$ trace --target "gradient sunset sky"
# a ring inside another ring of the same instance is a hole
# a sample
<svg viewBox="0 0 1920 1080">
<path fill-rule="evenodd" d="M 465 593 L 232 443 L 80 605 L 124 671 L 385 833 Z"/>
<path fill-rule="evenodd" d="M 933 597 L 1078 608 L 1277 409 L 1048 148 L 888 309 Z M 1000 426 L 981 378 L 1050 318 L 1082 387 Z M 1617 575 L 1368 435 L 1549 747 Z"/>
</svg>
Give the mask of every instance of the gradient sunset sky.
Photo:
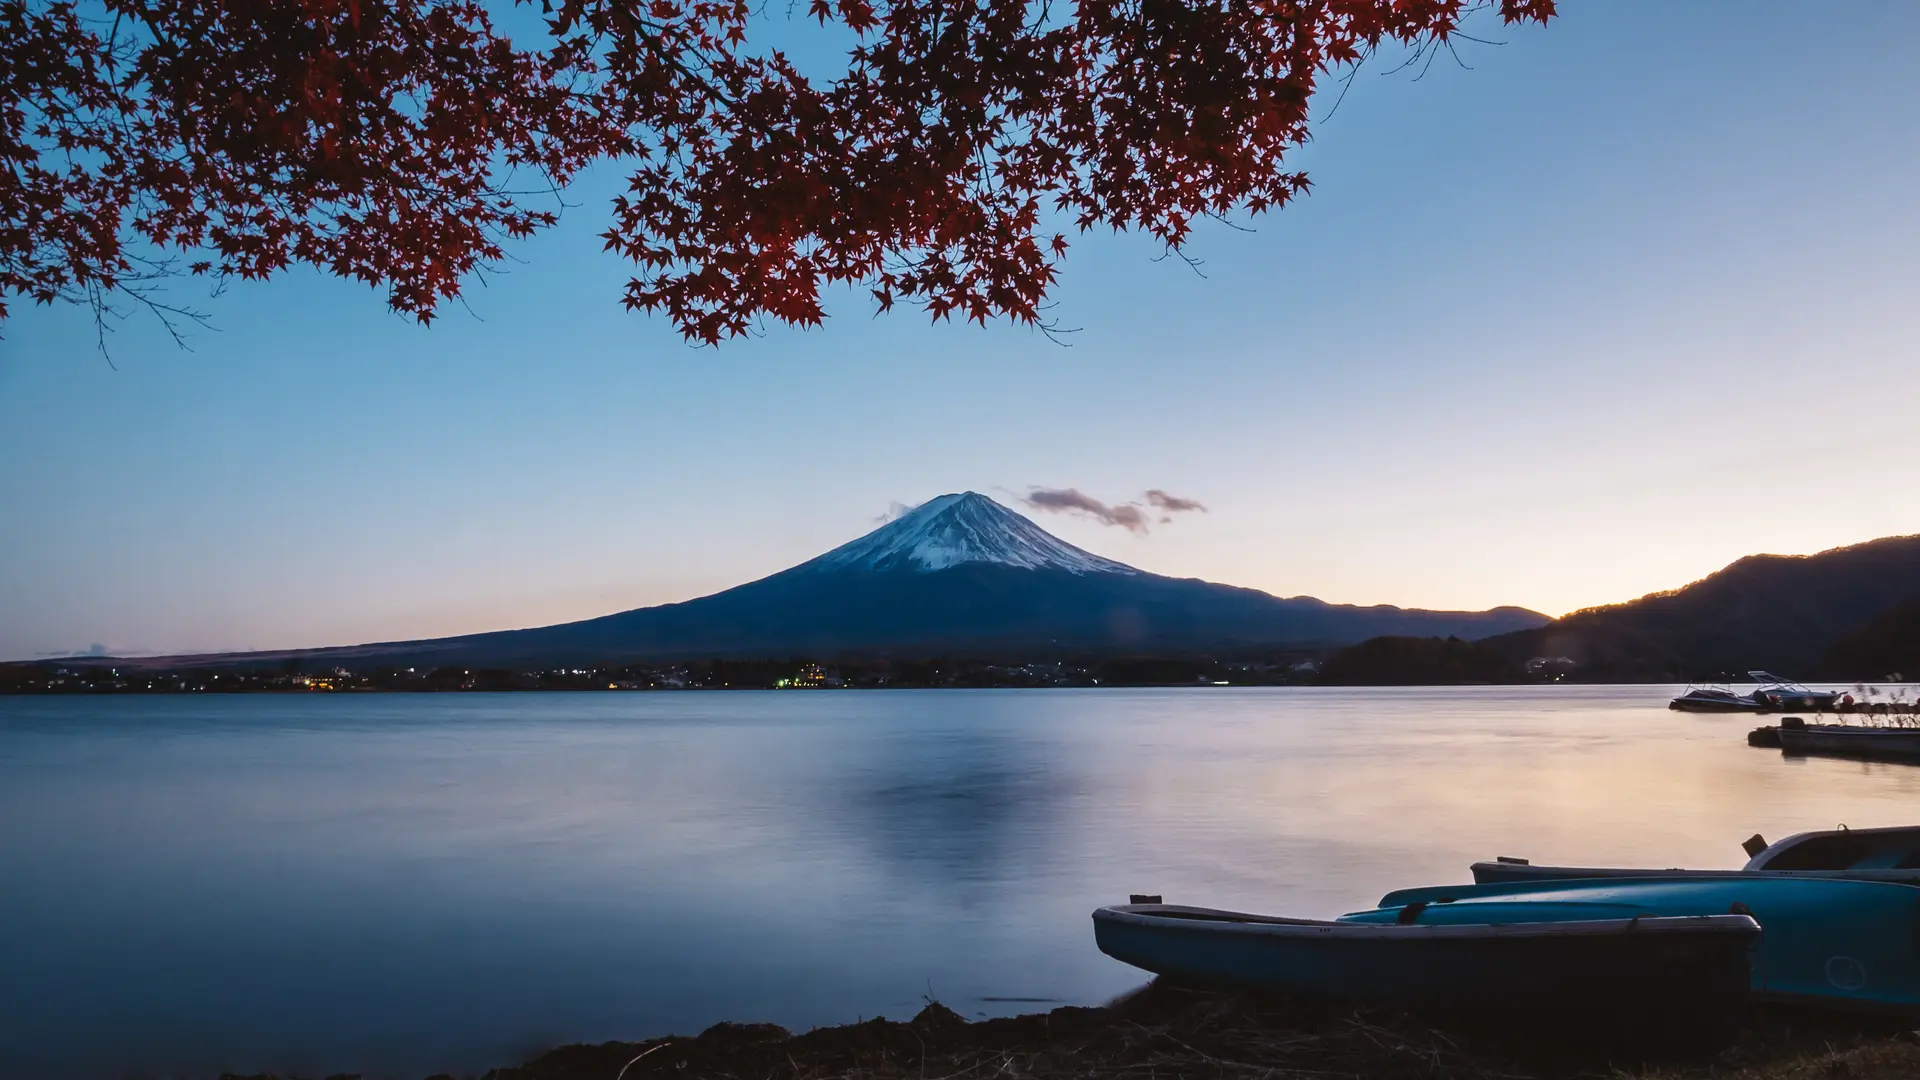
<svg viewBox="0 0 1920 1080">
<path fill-rule="evenodd" d="M 619 171 L 605 168 L 573 189 L 563 226 L 515 249 L 516 262 L 427 329 L 388 313 L 376 292 L 306 271 L 215 298 L 183 289 L 216 323 L 184 352 L 139 317 L 112 335 L 109 367 L 83 310 L 13 307 L 0 364 L 0 659 L 107 648 L 140 652 L 314 646 L 542 624 L 701 595 L 784 568 L 869 530 L 890 506 L 972 488 L 1013 504 L 1034 486 L 1072 488 L 1114 503 L 1158 488 L 1208 505 L 1144 534 L 1022 508 L 1066 540 L 1145 569 L 1345 602 L 1460 608 L 1516 603 L 1554 614 L 1686 583 L 1748 552 L 1804 553 L 1920 527 L 1920 5 L 1570 1 L 1549 28 L 1477 30 L 1491 38 L 1421 72 L 1374 61 L 1296 159 L 1315 180 L 1312 196 L 1244 233 L 1215 226 L 1191 244 L 1204 278 L 1137 237 L 1078 236 L 1056 298 L 1071 348 L 1017 327 L 932 326 L 914 309 L 875 320 L 866 299 L 843 292 L 826 326 L 692 349 L 664 321 L 618 309 L 627 267 L 598 248 Z"/>
</svg>

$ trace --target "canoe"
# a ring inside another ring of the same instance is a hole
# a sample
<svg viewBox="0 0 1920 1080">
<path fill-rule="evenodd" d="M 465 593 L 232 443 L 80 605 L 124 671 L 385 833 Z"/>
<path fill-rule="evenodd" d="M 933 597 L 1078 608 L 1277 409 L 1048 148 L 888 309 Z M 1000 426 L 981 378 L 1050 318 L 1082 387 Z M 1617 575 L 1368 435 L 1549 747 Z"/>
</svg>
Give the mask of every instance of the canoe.
<svg viewBox="0 0 1920 1080">
<path fill-rule="evenodd" d="M 1476 884 L 1495 884 L 1509 882 L 1598 878 L 1652 877 L 1710 878 L 1744 874 L 1881 881 L 1920 885 L 1920 825 L 1882 828 L 1821 830 L 1796 834 L 1771 845 L 1756 837 L 1748 842 L 1749 861 L 1739 870 L 1711 870 L 1584 867 L 1533 864 L 1524 859 L 1502 857 L 1491 862 L 1476 862 L 1470 867 Z"/>
<path fill-rule="evenodd" d="M 1527 905 L 1525 920 L 1489 909 L 1483 924 L 1427 916 L 1435 907 L 1402 910 L 1383 923 L 1357 919 L 1333 922 L 1273 917 L 1163 904 L 1136 904 L 1099 909 L 1093 916 L 1097 947 L 1115 959 L 1183 984 L 1258 989 L 1317 999 L 1383 1004 L 1522 1036 L 1599 1047 L 1611 1052 L 1651 1055 L 1712 1053 L 1731 1039 L 1738 1028 L 1751 982 L 1751 957 L 1761 929 L 1748 915 L 1725 912 L 1681 917 L 1649 916 L 1577 905 L 1555 911 L 1550 904 Z"/>
<path fill-rule="evenodd" d="M 1920 728 L 1859 726 L 1855 725 L 1790 723 L 1794 718 L 1787 718 L 1776 731 L 1781 750 L 1787 754 L 1810 754 L 1881 760 L 1920 761 Z"/>
<path fill-rule="evenodd" d="M 1920 888 L 1894 883 L 1734 873 L 1711 877 L 1591 879 L 1412 889 L 1387 894 L 1378 909 L 1345 918 L 1390 923 L 1403 908 L 1423 904 L 1423 920 L 1482 920 L 1487 908 L 1510 910 L 1517 919 L 1534 903 L 1555 911 L 1582 910 L 1667 917 L 1714 914 L 1735 910 L 1750 912 L 1765 931 L 1752 972 L 1754 994 L 1761 999 L 1851 1010 L 1920 1015 Z"/>
</svg>

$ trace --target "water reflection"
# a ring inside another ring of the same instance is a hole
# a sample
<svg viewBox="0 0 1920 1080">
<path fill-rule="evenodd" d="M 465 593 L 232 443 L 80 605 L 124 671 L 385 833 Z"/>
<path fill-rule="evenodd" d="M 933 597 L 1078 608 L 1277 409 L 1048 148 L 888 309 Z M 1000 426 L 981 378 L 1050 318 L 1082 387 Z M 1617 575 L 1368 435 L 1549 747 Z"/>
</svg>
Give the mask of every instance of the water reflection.
<svg viewBox="0 0 1920 1080">
<path fill-rule="evenodd" d="M 1920 768 L 1812 759 L 1793 762 L 1745 747 L 1741 722 L 1672 715 L 1659 688 L 1557 687 L 1440 690 L 1041 692 L 0 699 L 0 1073 L 10 1077 L 295 1069 L 313 1075 L 358 1068 L 407 1075 L 485 1069 L 552 1042 L 695 1030 L 720 1019 L 766 1019 L 797 1026 L 913 1011 L 930 995 L 970 1012 L 1021 1011 L 1020 997 L 1096 1002 L 1132 987 L 1138 976 L 1092 950 L 1086 912 L 1137 890 L 1198 902 L 1320 916 L 1366 906 L 1391 887 L 1462 879 L 1468 861 L 1501 853 L 1584 863 L 1737 866 L 1747 834 L 1907 822 L 1920 804 Z"/>
<path fill-rule="evenodd" d="M 1063 809 L 1076 793 L 1078 778 L 1055 768 L 1042 749 L 1011 731 L 945 731 L 879 739 L 860 769 L 850 792 L 846 821 L 884 863 L 889 873 L 903 880 L 938 884 L 958 890 L 992 884 L 1020 874 L 1018 862 L 1042 855 L 1048 839 L 1058 833 Z"/>
</svg>

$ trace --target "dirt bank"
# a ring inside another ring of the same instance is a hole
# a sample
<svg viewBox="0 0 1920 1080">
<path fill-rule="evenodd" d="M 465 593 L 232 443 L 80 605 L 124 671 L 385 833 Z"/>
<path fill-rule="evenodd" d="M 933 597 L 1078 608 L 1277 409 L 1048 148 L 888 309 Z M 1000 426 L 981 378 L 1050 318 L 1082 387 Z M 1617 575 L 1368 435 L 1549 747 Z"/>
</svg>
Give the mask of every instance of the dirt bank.
<svg viewBox="0 0 1920 1080">
<path fill-rule="evenodd" d="M 1550 1048 L 1509 1046 L 1436 1030 L 1404 1017 L 1311 1009 L 1287 1003 L 1155 987 L 1107 1008 L 1061 1008 L 1049 1013 L 971 1023 L 936 1003 L 908 1022 L 876 1020 L 795 1035 L 772 1025 L 721 1024 L 695 1037 L 560 1047 L 524 1064 L 487 1073 L 485 1080 L 1543 1080 L 1561 1077 L 1606 1077 L 1615 1080 L 1908 1080 L 1920 1076 L 1920 1039 L 1897 1023 L 1853 1021 L 1792 1012 L 1756 1011 L 1743 1037 L 1712 1063 L 1620 1067 L 1611 1062 L 1557 1058 Z"/>
</svg>

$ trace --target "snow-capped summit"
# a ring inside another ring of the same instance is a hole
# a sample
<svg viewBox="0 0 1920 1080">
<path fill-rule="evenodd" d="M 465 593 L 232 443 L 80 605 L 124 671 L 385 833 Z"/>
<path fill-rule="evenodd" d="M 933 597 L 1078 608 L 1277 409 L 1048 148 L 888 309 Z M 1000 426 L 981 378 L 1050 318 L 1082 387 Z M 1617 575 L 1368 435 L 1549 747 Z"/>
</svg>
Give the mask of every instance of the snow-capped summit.
<svg viewBox="0 0 1920 1080">
<path fill-rule="evenodd" d="M 1056 538 L 1024 516 L 977 492 L 968 492 L 938 496 L 860 538 L 826 553 L 797 569 L 812 570 L 841 569 L 938 571 L 969 563 L 984 563 L 1026 569 L 1060 569 L 1077 575 L 1095 573 L 1135 575 L 1142 572 L 1121 563 L 1102 558 Z"/>
</svg>

